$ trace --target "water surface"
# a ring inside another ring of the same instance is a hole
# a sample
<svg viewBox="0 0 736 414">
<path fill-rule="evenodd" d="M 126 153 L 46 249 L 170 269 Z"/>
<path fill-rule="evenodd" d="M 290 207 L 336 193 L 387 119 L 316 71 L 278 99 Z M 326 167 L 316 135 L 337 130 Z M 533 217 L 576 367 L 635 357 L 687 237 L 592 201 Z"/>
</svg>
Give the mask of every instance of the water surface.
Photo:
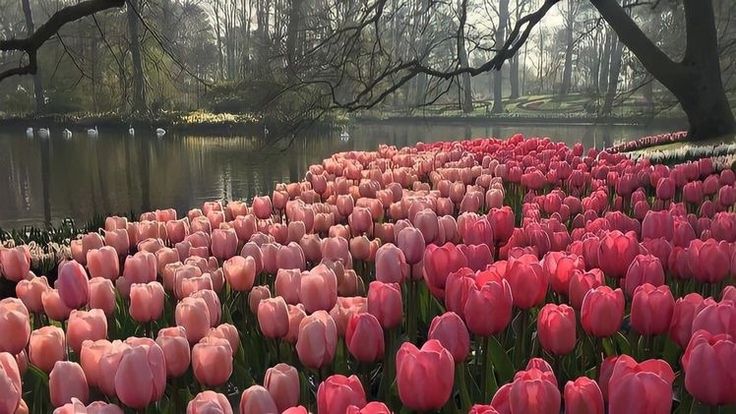
<svg viewBox="0 0 736 414">
<path fill-rule="evenodd" d="M 270 193 L 276 183 L 300 180 L 310 164 L 316 163 L 336 152 L 350 150 L 372 150 L 382 143 L 403 146 L 424 142 L 487 136 L 506 137 L 517 132 L 530 136 L 545 136 L 571 144 L 581 142 L 586 146 L 604 147 L 616 142 L 655 133 L 666 132 L 667 128 L 588 125 L 464 125 L 460 123 L 356 123 L 346 128 L 351 138 L 346 142 L 340 138 L 341 130 L 272 131 L 268 137 L 261 136 L 210 137 L 168 134 L 162 139 L 140 132 L 132 139 L 125 131 L 100 131 L 99 138 L 91 139 L 82 131 L 74 131 L 73 139 L 63 140 L 60 131 L 53 131 L 50 139 L 26 138 L 24 130 L 0 130 L 0 227 L 8 228 L 56 222 L 62 218 L 71 217 L 84 222 L 97 214 L 137 212 L 153 209 L 173 207 L 182 213 L 206 200 L 251 198 L 255 194 Z"/>
</svg>

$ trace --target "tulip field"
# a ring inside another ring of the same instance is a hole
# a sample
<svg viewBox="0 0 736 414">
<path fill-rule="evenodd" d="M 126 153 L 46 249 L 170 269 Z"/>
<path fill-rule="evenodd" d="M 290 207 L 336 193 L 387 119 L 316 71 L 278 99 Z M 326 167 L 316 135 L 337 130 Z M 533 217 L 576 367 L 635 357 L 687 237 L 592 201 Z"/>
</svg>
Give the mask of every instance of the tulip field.
<svg viewBox="0 0 736 414">
<path fill-rule="evenodd" d="M 56 274 L 34 275 L 32 249 L 25 245 L 0 247 L 2 277 L 15 284 L 16 297 L 0 300 L 0 413 L 106 413 L 374 414 L 395 413 L 601 414 L 736 413 L 736 175 L 728 157 L 707 157 L 665 165 L 620 153 L 516 135 L 507 139 L 478 139 L 338 153 L 309 168 L 303 181 L 277 185 L 273 193 L 245 201 L 211 201 L 180 216 L 172 209 L 143 212 L 137 220 L 109 216 L 101 230 L 80 235 L 61 250 Z M 667 142 L 673 134 L 649 139 Z"/>
</svg>

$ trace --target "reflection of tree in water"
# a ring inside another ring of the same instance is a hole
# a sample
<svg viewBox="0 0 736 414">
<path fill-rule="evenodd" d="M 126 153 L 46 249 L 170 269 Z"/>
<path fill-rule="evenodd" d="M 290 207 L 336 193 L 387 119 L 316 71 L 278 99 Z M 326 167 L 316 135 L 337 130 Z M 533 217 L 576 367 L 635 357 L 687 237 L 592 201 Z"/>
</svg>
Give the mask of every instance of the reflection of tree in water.
<svg viewBox="0 0 736 414">
<path fill-rule="evenodd" d="M 46 139 L 40 139 L 39 143 L 41 155 L 41 165 L 42 193 L 44 217 L 44 224 L 47 228 L 51 226 L 51 210 L 50 189 L 51 183 L 50 164 L 50 140 Z"/>
</svg>

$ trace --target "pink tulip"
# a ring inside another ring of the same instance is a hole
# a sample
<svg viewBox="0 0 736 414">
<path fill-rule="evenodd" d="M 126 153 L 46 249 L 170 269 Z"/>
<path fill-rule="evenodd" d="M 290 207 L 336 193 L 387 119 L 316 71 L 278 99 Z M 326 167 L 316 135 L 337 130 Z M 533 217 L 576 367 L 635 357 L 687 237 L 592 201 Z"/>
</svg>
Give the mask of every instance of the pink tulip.
<svg viewBox="0 0 736 414">
<path fill-rule="evenodd" d="M 375 275 L 376 280 L 387 283 L 395 282 L 396 283 L 402 283 L 408 275 L 409 267 L 403 252 L 396 246 L 388 242 L 377 249 L 375 261 L 376 265 Z"/>
<path fill-rule="evenodd" d="M 112 348 L 112 343 L 105 339 L 95 341 L 85 340 L 82 344 L 80 354 L 80 364 L 85 374 L 87 382 L 90 387 L 98 387 L 102 373 L 100 369 L 100 361 L 103 355 Z"/>
<path fill-rule="evenodd" d="M 271 294 L 268 286 L 255 286 L 249 293 L 248 298 L 249 308 L 254 315 L 257 315 L 259 305 L 261 301 L 270 298 Z"/>
<path fill-rule="evenodd" d="M 16 295 L 24 304 L 28 311 L 35 313 L 39 313 L 43 312 L 42 294 L 50 289 L 47 278 L 43 276 L 22 280 L 18 282 L 15 289 Z"/>
<path fill-rule="evenodd" d="M 1 274 L 10 281 L 17 282 L 25 278 L 30 270 L 31 261 L 30 252 L 27 246 L 24 245 L 13 248 L 0 248 L 0 270 L 2 270 Z"/>
<path fill-rule="evenodd" d="M 176 307 L 175 314 L 176 324 L 185 328 L 188 341 L 193 345 L 206 335 L 211 326 L 210 321 L 210 313 L 206 301 L 201 298 L 187 297 L 178 303 Z"/>
<path fill-rule="evenodd" d="M 21 401 L 23 390 L 22 388 L 21 377 L 16 361 L 12 355 L 6 352 L 0 352 L 0 377 L 3 381 L 0 381 L 0 413 L 6 414 L 11 414 L 15 413 Z"/>
<path fill-rule="evenodd" d="M 446 282 L 449 274 L 467 266 L 467 260 L 460 250 L 454 245 L 447 243 L 441 247 L 433 245 L 427 246 L 423 263 L 423 271 L 424 279 L 432 294 L 436 297 L 443 299 Z"/>
<path fill-rule="evenodd" d="M 212 233 L 211 249 L 214 256 L 221 260 L 225 260 L 235 256 L 237 250 L 238 240 L 237 235 L 234 229 L 215 229 Z"/>
<path fill-rule="evenodd" d="M 274 298 L 261 300 L 258 306 L 257 317 L 262 334 L 267 338 L 277 339 L 288 335 L 289 322 L 287 305 L 282 297 L 278 296 Z"/>
<path fill-rule="evenodd" d="M 150 339 L 150 343 L 134 345 L 123 351 L 119 363 L 114 374 L 115 392 L 122 403 L 131 408 L 141 409 L 158 400 L 163 396 L 166 386 L 166 369 L 164 353 L 156 343 Z"/>
<path fill-rule="evenodd" d="M 309 271 L 303 274 L 301 278 L 300 293 L 300 300 L 304 305 L 306 313 L 311 313 L 320 310 L 330 310 L 335 305 L 337 298 L 337 278 L 334 271 L 323 264 L 321 264 Z"/>
<path fill-rule="evenodd" d="M 241 397 L 239 408 L 239 414 L 267 414 L 278 413 L 277 407 L 271 395 L 267 389 L 259 385 L 253 385 L 244 391 Z"/>
<path fill-rule="evenodd" d="M 104 312 L 106 316 L 110 316 L 114 313 L 116 306 L 116 296 L 115 289 L 112 283 L 109 279 L 101 278 L 94 278 L 88 281 L 89 289 L 89 307 L 93 309 L 100 309 Z"/>
<path fill-rule="evenodd" d="M 191 356 L 192 368 L 196 379 L 201 385 L 212 387 L 220 386 L 226 383 L 233 371 L 233 351 L 229 342 L 225 339 L 213 337 L 205 337 L 192 348 Z"/>
<path fill-rule="evenodd" d="M 31 332 L 28 348 L 28 355 L 30 362 L 41 370 L 47 373 L 51 372 L 56 362 L 64 360 L 66 355 L 66 338 L 62 329 L 54 326 L 46 326 Z"/>
<path fill-rule="evenodd" d="M 397 283 L 385 283 L 378 281 L 372 281 L 369 286 L 367 298 L 367 312 L 376 317 L 379 322 L 384 329 L 391 329 L 400 325 L 403 318 L 403 302 L 400 285 Z"/>
<path fill-rule="evenodd" d="M 431 323 L 428 334 L 428 339 L 434 339 L 439 341 L 445 349 L 449 351 L 452 356 L 455 363 L 458 364 L 465 360 L 470 350 L 470 340 L 468 331 L 462 319 L 455 312 L 447 312 L 434 318 Z"/>
<path fill-rule="evenodd" d="M 61 361 L 57 361 L 49 375 L 49 389 L 51 402 L 56 408 L 70 402 L 74 397 L 83 403 L 86 403 L 89 397 L 89 389 L 84 372 L 79 364 L 73 362 Z"/>
<path fill-rule="evenodd" d="M 130 303 L 129 312 L 132 319 L 140 323 L 150 322 L 160 319 L 163 312 L 165 294 L 163 286 L 158 282 L 153 281 L 146 284 L 141 284 L 135 283 L 130 286 Z"/>
<path fill-rule="evenodd" d="M 342 375 L 332 375 L 319 385 L 317 393 L 317 400 L 318 412 L 322 414 L 344 414 L 349 406 L 353 405 L 361 408 L 366 405 L 366 399 L 365 392 L 361 383 L 357 376 L 353 375 L 346 377 Z"/>
<path fill-rule="evenodd" d="M 56 283 L 58 290 L 59 296 L 64 304 L 71 309 L 77 309 L 87 304 L 89 299 L 89 291 L 87 274 L 82 265 L 75 261 L 68 261 L 59 265 L 58 278 Z"/>
<path fill-rule="evenodd" d="M 102 277 L 109 279 L 114 280 L 120 275 L 118 255 L 117 251 L 113 247 L 105 246 L 98 249 L 92 249 L 87 252 L 86 260 L 91 278 Z"/>
<path fill-rule="evenodd" d="M 283 297 L 287 304 L 295 304 L 299 303 L 299 295 L 301 283 L 301 271 L 298 269 L 282 269 L 284 268 L 278 270 L 274 283 L 276 295 Z"/>
<path fill-rule="evenodd" d="M 410 342 L 403 342 L 396 355 L 396 384 L 401 402 L 409 409 L 420 411 L 432 411 L 437 410 L 444 406 L 451 396 L 454 380 L 454 362 L 451 353 L 443 347 L 439 341 L 430 339 L 419 349 Z"/>
<path fill-rule="evenodd" d="M 349 352 L 359 361 L 365 363 L 372 363 L 382 358 L 384 353 L 384 334 L 378 319 L 370 313 L 351 314 L 348 321 L 345 333 L 345 342 Z"/>
<path fill-rule="evenodd" d="M 5 333 L 0 336 L 0 352 L 7 352 L 14 355 L 23 351 L 28 343 L 31 333 L 30 316 L 26 307 L 21 300 L 14 298 L 5 298 L 0 301 L 0 332 Z"/>
<path fill-rule="evenodd" d="M 89 311 L 72 310 L 67 325 L 67 341 L 71 349 L 78 354 L 82 347 L 82 343 L 87 340 L 95 341 L 107 338 L 107 331 L 108 325 L 106 316 L 102 310 L 98 309 L 93 309 Z"/>
<path fill-rule="evenodd" d="M 282 412 L 291 407 L 297 406 L 300 398 L 300 383 L 298 371 L 293 367 L 284 363 L 280 363 L 266 370 L 263 384 L 270 394 L 279 412 Z"/>
<path fill-rule="evenodd" d="M 233 414 L 230 402 L 224 394 L 214 392 L 214 391 L 207 390 L 199 393 L 187 404 L 186 414 L 206 414 L 210 413 Z"/>
<path fill-rule="evenodd" d="M 156 342 L 163 351 L 166 364 L 167 377 L 174 378 L 183 375 L 189 367 L 191 358 L 189 344 L 186 335 L 186 331 L 184 327 L 179 326 L 160 329 L 157 335 Z"/>
<path fill-rule="evenodd" d="M 297 353 L 300 360 L 305 366 L 316 369 L 332 362 L 335 353 L 337 340 L 337 329 L 334 320 L 327 312 L 321 310 L 315 312 L 311 315 L 307 316 L 301 321 L 296 346 Z"/>
</svg>

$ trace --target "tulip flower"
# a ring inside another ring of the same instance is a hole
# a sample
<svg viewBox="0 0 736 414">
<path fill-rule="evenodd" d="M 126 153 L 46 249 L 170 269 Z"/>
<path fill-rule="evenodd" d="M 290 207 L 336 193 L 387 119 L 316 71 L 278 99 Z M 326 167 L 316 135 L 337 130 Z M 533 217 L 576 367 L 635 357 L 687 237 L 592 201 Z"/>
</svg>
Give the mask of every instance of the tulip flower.
<svg viewBox="0 0 736 414">
<path fill-rule="evenodd" d="M 213 337 L 206 337 L 192 347 L 191 356 L 192 368 L 196 379 L 201 385 L 213 387 L 222 385 L 227 382 L 233 371 L 233 352 L 229 342 L 225 339 Z"/>
<path fill-rule="evenodd" d="M 317 393 L 317 405 L 319 413 L 328 414 L 344 414 L 349 406 L 353 405 L 361 408 L 366 405 L 366 397 L 365 392 L 361 383 L 357 376 L 353 375 L 349 377 L 341 375 L 332 375 L 319 385 Z"/>
<path fill-rule="evenodd" d="M 322 263 L 308 272 L 304 273 L 301 278 L 300 293 L 300 299 L 307 313 L 312 313 L 319 310 L 329 311 L 335 304 L 337 300 L 337 278 L 334 271 L 325 265 Z"/>
<path fill-rule="evenodd" d="M 89 311 L 83 311 L 73 310 L 70 315 L 67 325 L 67 330 L 66 337 L 69 345 L 74 352 L 79 353 L 82 347 L 82 343 L 86 340 L 90 340 L 94 341 L 102 339 L 106 339 L 108 326 L 107 319 L 103 311 L 99 309 L 93 309 Z"/>
<path fill-rule="evenodd" d="M 352 314 L 348 321 L 345 334 L 345 342 L 349 352 L 354 357 L 359 361 L 365 363 L 372 363 L 382 358 L 384 353 L 384 334 L 378 319 L 370 313 Z"/>
<path fill-rule="evenodd" d="M 253 385 L 244 391 L 242 394 L 239 406 L 239 414 L 270 414 L 279 412 L 275 403 L 268 390 L 260 385 Z"/>
<path fill-rule="evenodd" d="M 663 285 L 665 281 L 665 277 L 663 267 L 658 258 L 652 255 L 637 255 L 631 263 L 626 273 L 624 283 L 626 296 L 633 296 L 635 288 L 647 283 L 652 284 L 654 287 Z"/>
<path fill-rule="evenodd" d="M 576 323 L 575 312 L 572 307 L 565 305 L 546 304 L 540 311 L 537 317 L 537 331 L 539 340 L 543 349 L 555 355 L 564 355 L 573 351 L 576 343 Z"/>
<path fill-rule="evenodd" d="M 89 389 L 85 374 L 81 366 L 77 363 L 65 361 L 57 361 L 50 373 L 48 382 L 51 401 L 54 407 L 59 407 L 69 402 L 74 398 L 78 399 L 81 403 L 86 403 L 89 397 Z"/>
<path fill-rule="evenodd" d="M 265 337 L 275 339 L 283 337 L 288 334 L 289 325 L 288 310 L 287 305 L 282 297 L 278 297 L 261 300 L 258 307 L 257 315 L 260 329 Z"/>
<path fill-rule="evenodd" d="M 480 288 L 470 290 L 464 309 L 468 330 L 476 335 L 485 336 L 489 336 L 497 334 L 503 331 L 511 321 L 512 313 L 513 298 L 510 285 L 504 278 L 503 280 L 487 282 Z"/>
<path fill-rule="evenodd" d="M 635 235 L 631 233 L 624 234 L 618 231 L 612 231 L 601 239 L 597 255 L 598 265 L 607 277 L 620 278 L 625 276 L 630 265 L 639 253 L 639 246 Z"/>
<path fill-rule="evenodd" d="M 149 344 L 145 345 L 141 344 L 135 345 L 123 350 L 117 368 L 114 373 L 115 392 L 122 403 L 131 408 L 141 409 L 158 400 L 163 396 L 166 384 L 166 369 L 164 353 L 156 343 L 151 340 Z"/>
<path fill-rule="evenodd" d="M 206 301 L 201 298 L 187 297 L 177 304 L 175 314 L 176 324 L 185 328 L 187 338 L 190 344 L 195 344 L 206 335 L 211 326 L 210 321 L 210 314 Z"/>
<path fill-rule="evenodd" d="M 634 292 L 631 309 L 631 327 L 642 335 L 659 335 L 667 332 L 669 328 L 675 306 L 675 301 L 668 286 L 664 286 L 656 287 L 648 283 L 646 283 L 636 288 Z"/>
<path fill-rule="evenodd" d="M 186 335 L 186 331 L 184 327 L 179 326 L 160 329 L 157 335 L 156 342 L 163 351 L 166 364 L 167 377 L 174 378 L 183 375 L 189 367 L 191 358 L 190 347 Z"/>
<path fill-rule="evenodd" d="M 510 258 L 507 265 L 505 278 L 509 283 L 513 295 L 514 305 L 521 309 L 529 309 L 542 303 L 546 294 L 548 285 L 548 278 L 535 256 L 529 254 L 525 254 L 517 258 Z"/>
<path fill-rule="evenodd" d="M 293 367 L 284 363 L 280 363 L 266 370 L 263 386 L 268 390 L 274 401 L 279 411 L 282 412 L 291 407 L 297 406 L 299 402 L 300 392 L 300 383 L 298 371 Z"/>
<path fill-rule="evenodd" d="M 130 304 L 129 311 L 132 319 L 140 323 L 150 322 L 160 319 L 163 312 L 165 294 L 163 286 L 158 282 L 150 282 L 146 284 L 141 284 L 135 283 L 130 286 Z"/>
<path fill-rule="evenodd" d="M 15 413 L 21 401 L 23 390 L 21 380 L 21 375 L 15 358 L 10 354 L 6 352 L 0 352 L 0 378 L 3 378 L 0 382 L 0 413 L 6 413 L 11 414 Z"/>
<path fill-rule="evenodd" d="M 613 290 L 607 286 L 602 286 L 590 290 L 584 297 L 581 307 L 581 323 L 586 333 L 596 337 L 607 337 L 616 333 L 620 327 L 624 316 L 624 299 L 623 292 L 619 289 Z"/>
<path fill-rule="evenodd" d="M 572 381 L 568 381 L 565 386 L 564 390 L 565 414 L 604 414 L 604 403 L 601 391 L 597 383 L 593 380 L 587 377 L 580 377 Z"/>
<path fill-rule="evenodd" d="M 378 281 L 372 281 L 369 286 L 367 298 L 367 312 L 376 317 L 379 322 L 384 329 L 391 329 L 400 325 L 403 318 L 403 304 L 400 285 L 396 283 L 385 283 Z"/>
<path fill-rule="evenodd" d="M 18 282 L 25 278 L 30 271 L 31 261 L 30 251 L 27 246 L 20 246 L 13 248 L 0 248 L 0 270 L 2 270 L 1 274 L 10 281 Z"/>
<path fill-rule="evenodd" d="M 377 280 L 386 283 L 402 283 L 408 275 L 409 269 L 404 253 L 397 247 L 391 243 L 387 243 L 378 248 L 375 261 L 376 265 L 375 276 Z"/>
<path fill-rule="evenodd" d="M 71 309 L 76 309 L 86 305 L 89 299 L 89 291 L 87 274 L 82 265 L 73 260 L 59 264 L 57 284 L 58 292 L 60 298 L 64 305 Z"/>
<path fill-rule="evenodd" d="M 296 345 L 297 354 L 300 360 L 305 366 L 316 369 L 332 362 L 335 353 L 337 340 L 337 328 L 333 319 L 326 311 L 317 311 L 310 315 L 303 318 L 299 325 L 298 337 Z"/>
<path fill-rule="evenodd" d="M 453 357 L 455 363 L 458 364 L 465 360 L 470 350 L 470 340 L 468 331 L 462 319 L 455 312 L 447 312 L 434 318 L 431 323 L 428 334 L 428 339 L 434 339 L 439 341 L 445 349 L 447 349 Z"/>
<path fill-rule="evenodd" d="M 229 401 L 225 395 L 208 390 L 206 390 L 196 395 L 187 405 L 186 414 L 205 414 L 210 413 L 233 414 L 233 411 Z"/>
<path fill-rule="evenodd" d="M 112 343 L 105 339 L 95 341 L 85 340 L 82 344 L 80 354 L 80 364 L 85 374 L 87 382 L 90 387 L 98 387 L 99 385 L 100 377 L 102 374 L 100 370 L 100 360 L 105 353 L 112 348 Z"/>
<path fill-rule="evenodd" d="M 682 366 L 685 373 L 685 386 L 688 392 L 698 400 L 706 404 L 715 406 L 719 405 L 736 404 L 736 376 L 731 368 L 736 360 L 736 340 L 729 334 L 712 334 L 704 330 L 698 330 L 693 335 L 682 358 Z"/>
<path fill-rule="evenodd" d="M 672 384 L 675 376 L 670 366 L 662 360 L 650 360 L 637 364 L 630 356 L 624 355 L 616 360 L 608 385 L 609 414 L 638 413 L 666 414 L 671 412 L 672 400 Z"/>
<path fill-rule="evenodd" d="M 444 292 L 447 279 L 449 274 L 467 266 L 467 260 L 460 250 L 454 244 L 447 243 L 440 247 L 433 245 L 427 246 L 423 262 L 423 273 L 424 279 L 433 296 L 444 300 Z"/>
<path fill-rule="evenodd" d="M 28 343 L 31 334 L 30 317 L 27 308 L 21 300 L 14 298 L 5 298 L 0 301 L 0 332 L 4 332 L 0 337 L 0 352 L 8 352 L 14 355 L 23 351 Z"/>
<path fill-rule="evenodd" d="M 48 374 L 53 368 L 55 363 L 65 359 L 66 351 L 66 339 L 63 329 L 53 326 L 46 326 L 31 332 L 28 348 L 29 352 L 28 356 L 31 363 Z"/>
<path fill-rule="evenodd" d="M 454 382 L 454 361 L 449 351 L 443 347 L 439 341 L 430 339 L 419 349 L 410 342 L 403 343 L 396 355 L 396 383 L 401 401 L 407 408 L 419 411 L 431 411 L 440 409 L 449 400 Z"/>
</svg>

